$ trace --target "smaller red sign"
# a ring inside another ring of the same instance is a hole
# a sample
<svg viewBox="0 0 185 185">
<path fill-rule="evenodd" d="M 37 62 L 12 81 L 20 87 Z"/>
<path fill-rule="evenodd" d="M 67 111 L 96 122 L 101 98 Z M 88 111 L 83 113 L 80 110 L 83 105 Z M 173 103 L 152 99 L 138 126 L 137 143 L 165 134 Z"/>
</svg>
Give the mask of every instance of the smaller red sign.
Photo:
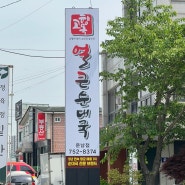
<svg viewBox="0 0 185 185">
<path fill-rule="evenodd" d="M 71 16 L 71 33 L 74 35 L 79 35 L 84 36 L 82 35 L 88 36 L 93 35 L 93 19 L 92 15 L 88 14 L 82 14 L 84 15 L 78 14 L 74 14 L 72 15 Z"/>
<path fill-rule="evenodd" d="M 43 140 L 47 139 L 46 138 L 45 123 L 45 113 L 38 113 L 38 118 L 37 116 L 38 120 L 38 141 Z"/>
</svg>

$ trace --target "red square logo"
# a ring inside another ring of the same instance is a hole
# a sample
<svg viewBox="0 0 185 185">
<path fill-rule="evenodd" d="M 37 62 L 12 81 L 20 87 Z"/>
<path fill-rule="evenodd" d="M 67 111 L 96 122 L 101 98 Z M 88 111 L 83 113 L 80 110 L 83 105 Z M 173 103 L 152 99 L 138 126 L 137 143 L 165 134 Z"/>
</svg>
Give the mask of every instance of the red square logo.
<svg viewBox="0 0 185 185">
<path fill-rule="evenodd" d="M 93 35 L 93 19 L 92 15 L 88 14 L 82 14 L 84 15 L 78 14 L 73 14 L 71 17 L 71 33 L 74 35 L 88 36 Z"/>
</svg>

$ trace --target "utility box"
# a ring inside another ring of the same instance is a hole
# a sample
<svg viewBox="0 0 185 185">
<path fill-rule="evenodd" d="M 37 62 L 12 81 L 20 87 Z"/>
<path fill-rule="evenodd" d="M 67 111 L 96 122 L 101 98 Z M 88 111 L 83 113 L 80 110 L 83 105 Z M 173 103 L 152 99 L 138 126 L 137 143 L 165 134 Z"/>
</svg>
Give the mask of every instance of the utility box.
<svg viewBox="0 0 185 185">
<path fill-rule="evenodd" d="M 48 184 L 53 185 L 65 185 L 65 155 L 60 153 L 61 154 L 46 153 L 44 154 L 40 154 L 41 170 L 40 180 L 42 185 Z"/>
</svg>

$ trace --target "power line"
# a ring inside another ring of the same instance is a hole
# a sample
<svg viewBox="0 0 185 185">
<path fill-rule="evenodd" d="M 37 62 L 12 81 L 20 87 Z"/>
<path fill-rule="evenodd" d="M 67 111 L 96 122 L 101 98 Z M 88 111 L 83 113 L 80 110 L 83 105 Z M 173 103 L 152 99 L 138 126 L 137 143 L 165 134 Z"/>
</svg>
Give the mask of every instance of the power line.
<svg viewBox="0 0 185 185">
<path fill-rule="evenodd" d="M 5 27 L 0 29 L 0 31 L 2 31 L 9 28 L 9 27 L 13 26 L 18 23 L 22 21 L 36 12 L 47 5 L 48 4 L 54 0 L 50 0 L 44 4 L 40 7 L 36 9 L 30 13 L 20 19 L 13 23 Z"/>
<path fill-rule="evenodd" d="M 62 70 L 66 67 L 62 66 L 63 67 L 59 66 L 57 68 L 57 66 L 54 68 L 50 68 L 50 69 L 46 71 L 42 71 L 40 72 L 27 74 L 26 76 L 21 76 L 21 79 L 20 77 L 14 80 L 14 86 L 15 84 L 17 89 L 18 85 L 18 84 L 22 84 L 26 82 L 28 82 L 30 83 L 32 81 L 39 78 L 41 80 L 39 81 L 34 83 L 33 81 L 32 85 L 28 85 L 28 83 L 27 84 L 27 86 L 22 88 L 22 89 L 17 90 L 13 93 L 19 94 L 26 90 L 36 86 L 37 85 L 42 84 L 44 82 L 59 76 L 64 73 L 64 70 Z M 44 78 L 42 81 L 41 78 L 46 76 L 46 74 L 48 78 Z M 52 77 L 52 75 L 54 72 L 55 74 Z M 55 73 L 58 72 L 57 74 Z"/>
<path fill-rule="evenodd" d="M 19 76 L 15 76 L 17 77 L 13 79 L 15 79 L 14 82 L 14 83 L 26 78 L 30 77 L 31 76 L 38 76 L 38 74 L 44 74 L 48 72 L 52 72 L 51 73 L 57 69 L 61 69 L 59 70 L 65 69 L 65 63 L 64 66 L 59 65 L 58 67 L 58 65 L 54 67 L 51 68 L 52 67 L 48 66 L 49 68 L 50 69 L 43 69 L 40 71 L 35 72 L 35 70 L 33 71 L 30 72 L 32 73 L 27 73 L 23 76 L 21 72 Z"/>
<path fill-rule="evenodd" d="M 34 84 L 25 88 L 15 91 L 14 94 L 17 93 L 15 94 L 20 93 L 25 90 L 29 89 L 35 86 L 47 81 L 51 79 L 55 78 L 60 75 L 64 73 L 62 72 L 61 72 L 57 74 L 48 78 Z M 21 92 L 20 92 L 20 91 L 21 91 Z"/>
<path fill-rule="evenodd" d="M 19 2 L 23 0 L 17 0 L 17 1 L 10 3 L 6 5 L 0 7 L 0 8 L 4 8 L 11 5 Z"/>
<path fill-rule="evenodd" d="M 66 57 L 58 56 L 60 57 L 53 56 L 55 57 L 46 56 L 32 55 L 22 53 L 10 51 L 2 49 L 0 49 L 0 51 L 13 54 L 24 56 L 28 57 L 39 58 L 48 58 L 52 59 L 53 57 L 53 59 L 60 58 L 64 58 Z"/>
<path fill-rule="evenodd" d="M 26 82 L 37 79 L 43 77 L 47 75 L 47 76 L 53 74 L 51 73 L 55 73 L 59 71 L 64 70 L 64 67 L 60 68 L 56 68 L 58 69 L 48 71 L 34 75 L 30 75 L 27 77 L 23 77 L 20 79 L 18 79 L 14 81 L 14 85 L 20 84 L 21 82 L 21 84 L 25 82 Z"/>
<path fill-rule="evenodd" d="M 2 48 L 0 49 L 11 51 L 37 51 L 41 52 L 39 51 L 44 52 L 49 52 L 47 51 L 52 52 L 59 52 L 64 51 L 66 50 L 56 49 L 53 50 L 49 49 L 33 49 L 29 48 L 31 49 L 27 48 L 29 49 L 21 48 L 15 48 L 17 49 L 13 48 L 9 49 L 11 48 Z"/>
</svg>

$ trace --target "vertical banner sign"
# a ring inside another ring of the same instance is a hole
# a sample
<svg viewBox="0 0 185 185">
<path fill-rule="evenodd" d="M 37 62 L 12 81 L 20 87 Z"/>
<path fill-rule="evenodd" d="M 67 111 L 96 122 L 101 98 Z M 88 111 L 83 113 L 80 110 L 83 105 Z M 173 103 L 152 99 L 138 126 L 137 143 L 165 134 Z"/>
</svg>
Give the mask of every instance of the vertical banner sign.
<svg viewBox="0 0 185 185">
<path fill-rule="evenodd" d="M 83 9 L 73 8 L 71 9 L 66 9 L 66 26 L 65 24 L 66 32 L 65 31 L 66 39 L 66 49 L 65 47 L 66 55 L 66 118 L 66 168 L 99 168 L 99 27 L 99 15 L 98 9 L 91 9 L 93 8 Z"/>
<path fill-rule="evenodd" d="M 0 169 L 6 166 L 7 156 L 8 155 L 7 148 L 8 126 L 8 104 L 9 86 L 9 70 L 8 66 L 1 66 L 0 64 Z"/>
<path fill-rule="evenodd" d="M 37 114 L 38 126 L 38 141 L 43 140 L 45 140 L 46 136 L 46 134 L 45 129 L 46 131 L 45 126 L 46 128 L 45 123 L 45 113 L 39 113 Z"/>
<path fill-rule="evenodd" d="M 15 104 L 15 119 L 17 122 L 20 118 L 21 120 L 22 114 L 22 100 L 21 100 L 16 103 Z"/>
</svg>

